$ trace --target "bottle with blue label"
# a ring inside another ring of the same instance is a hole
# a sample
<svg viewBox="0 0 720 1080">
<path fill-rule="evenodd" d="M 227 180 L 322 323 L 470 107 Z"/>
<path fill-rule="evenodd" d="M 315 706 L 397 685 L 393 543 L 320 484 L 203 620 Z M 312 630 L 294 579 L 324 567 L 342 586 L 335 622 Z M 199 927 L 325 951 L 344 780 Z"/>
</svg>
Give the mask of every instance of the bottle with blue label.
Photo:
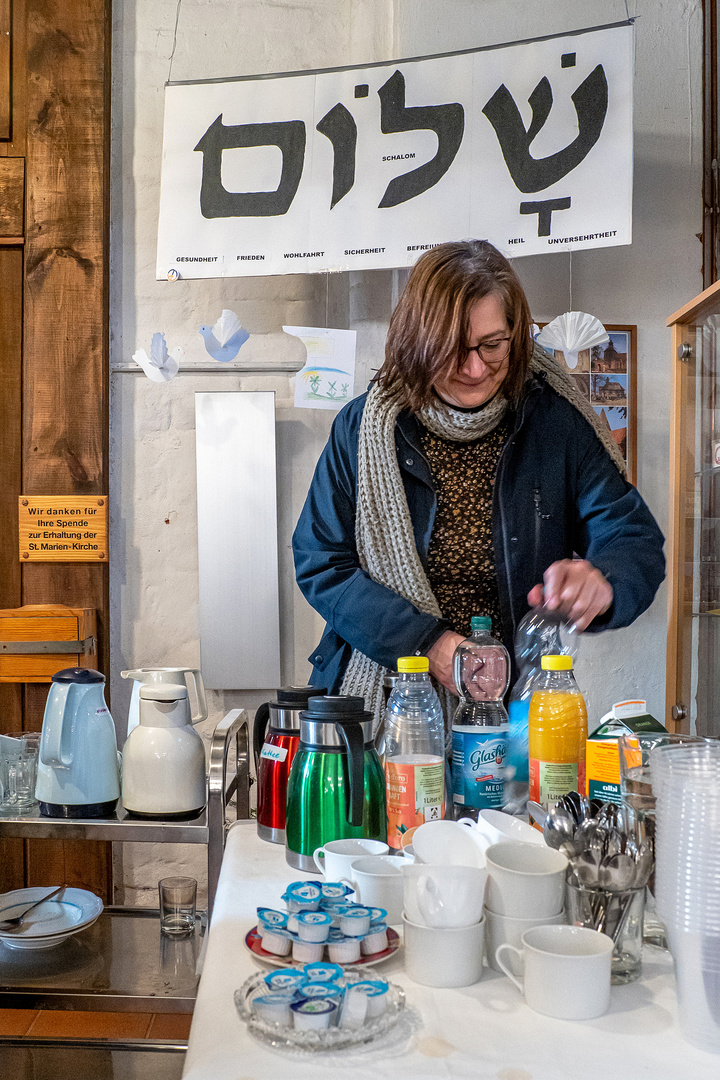
<svg viewBox="0 0 720 1080">
<path fill-rule="evenodd" d="M 455 818 L 469 817 L 476 820 L 481 809 L 501 809 L 504 801 L 504 779 L 509 723 L 503 700 L 509 682 L 510 664 L 508 652 L 499 640 L 491 634 L 492 622 L 489 617 L 477 616 L 471 619 L 472 636 L 461 643 L 453 654 L 454 678 L 460 703 L 453 720 L 452 731 L 452 780 Z"/>
</svg>

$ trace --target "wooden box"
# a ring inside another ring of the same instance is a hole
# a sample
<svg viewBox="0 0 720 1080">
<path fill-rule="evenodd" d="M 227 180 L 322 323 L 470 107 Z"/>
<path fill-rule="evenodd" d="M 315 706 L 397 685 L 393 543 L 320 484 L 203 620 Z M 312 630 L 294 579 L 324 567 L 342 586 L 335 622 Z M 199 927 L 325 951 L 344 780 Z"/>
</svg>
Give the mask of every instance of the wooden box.
<svg viewBox="0 0 720 1080">
<path fill-rule="evenodd" d="M 96 623 L 96 609 L 74 608 L 61 605 L 28 605 L 12 609 L 0 609 L 0 683 L 16 682 L 49 683 L 54 673 L 67 667 L 94 667 L 97 662 Z M 17 651 L 18 643 L 29 642 L 28 651 Z M 62 650 L 65 642 L 69 644 L 67 650 Z"/>
</svg>

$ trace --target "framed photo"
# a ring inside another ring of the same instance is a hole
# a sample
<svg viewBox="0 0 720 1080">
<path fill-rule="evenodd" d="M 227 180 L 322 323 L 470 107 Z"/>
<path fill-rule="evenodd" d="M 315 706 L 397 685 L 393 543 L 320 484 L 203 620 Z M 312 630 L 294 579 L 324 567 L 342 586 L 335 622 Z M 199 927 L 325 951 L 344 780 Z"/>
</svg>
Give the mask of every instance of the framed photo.
<svg viewBox="0 0 720 1080">
<path fill-rule="evenodd" d="M 555 349 L 554 357 L 568 369 L 581 393 L 590 403 L 620 449 L 626 464 L 628 479 L 635 485 L 637 472 L 636 447 L 637 425 L 636 376 L 637 327 L 633 325 L 620 325 L 604 324 L 609 336 L 609 342 L 579 352 L 574 367 L 569 365 L 562 351 Z"/>
</svg>

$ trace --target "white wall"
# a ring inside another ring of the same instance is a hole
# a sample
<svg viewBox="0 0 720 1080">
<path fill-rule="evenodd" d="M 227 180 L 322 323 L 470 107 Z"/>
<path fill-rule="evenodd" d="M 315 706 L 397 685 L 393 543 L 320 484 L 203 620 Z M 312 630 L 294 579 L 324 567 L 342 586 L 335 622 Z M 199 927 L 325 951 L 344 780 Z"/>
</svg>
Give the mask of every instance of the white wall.
<svg viewBox="0 0 720 1080">
<path fill-rule="evenodd" d="M 278 496 L 283 680 L 304 682 L 321 623 L 294 587 L 289 538 L 333 414 L 294 410 L 288 376 L 184 375 L 161 387 L 137 375 L 116 374 L 111 381 L 111 597 L 112 709 L 122 731 L 129 689 L 118 677 L 124 667 L 199 663 L 194 467 L 194 391 L 271 388 L 277 395 Z M 664 318 L 700 290 L 701 166 L 701 0 L 630 0 L 630 14 L 637 14 L 634 245 L 578 254 L 561 253 L 516 260 L 536 320 L 546 320 L 568 309 L 572 307 L 594 313 L 607 322 L 638 324 L 638 485 L 664 529 L 668 507 L 669 340 Z M 156 282 L 154 274 L 164 87 L 169 74 L 177 0 L 120 0 L 114 6 L 114 68 L 111 299 L 111 363 L 122 364 L 159 329 L 186 350 L 184 362 L 207 359 L 197 329 L 230 306 L 254 335 L 243 349 L 243 359 L 266 363 L 290 356 L 294 342 L 281 333 L 282 324 L 330 325 L 358 330 L 358 393 L 381 361 L 385 329 L 402 274 L 391 271 L 219 281 Z M 616 21 L 626 17 L 622 0 L 265 0 L 181 0 L 171 78 L 205 78 L 367 62 L 464 48 Z M 633 628 L 584 642 L 578 671 L 594 716 L 624 695 L 645 694 L 654 715 L 664 714 L 665 591 Z M 171 866 L 205 877 L 199 851 L 133 845 L 117 856 L 116 869 L 129 902 L 154 902 L 155 882 Z M 233 706 L 255 708 L 267 692 L 213 693 L 207 731 Z"/>
</svg>

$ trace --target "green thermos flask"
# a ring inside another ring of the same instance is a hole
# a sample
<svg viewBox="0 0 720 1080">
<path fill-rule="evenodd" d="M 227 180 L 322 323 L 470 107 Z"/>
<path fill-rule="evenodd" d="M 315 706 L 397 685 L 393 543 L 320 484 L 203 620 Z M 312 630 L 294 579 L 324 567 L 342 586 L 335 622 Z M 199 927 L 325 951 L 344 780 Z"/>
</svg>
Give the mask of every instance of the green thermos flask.
<svg viewBox="0 0 720 1080">
<path fill-rule="evenodd" d="M 316 873 L 318 869 L 311 856 L 317 848 L 333 840 L 362 837 L 385 841 L 387 830 L 384 772 L 373 743 L 372 714 L 364 710 L 364 700 L 359 697 L 325 696 L 310 698 L 307 710 L 300 713 L 300 743 L 291 767 L 287 790 L 286 839 L 286 860 L 294 868 Z"/>
</svg>

